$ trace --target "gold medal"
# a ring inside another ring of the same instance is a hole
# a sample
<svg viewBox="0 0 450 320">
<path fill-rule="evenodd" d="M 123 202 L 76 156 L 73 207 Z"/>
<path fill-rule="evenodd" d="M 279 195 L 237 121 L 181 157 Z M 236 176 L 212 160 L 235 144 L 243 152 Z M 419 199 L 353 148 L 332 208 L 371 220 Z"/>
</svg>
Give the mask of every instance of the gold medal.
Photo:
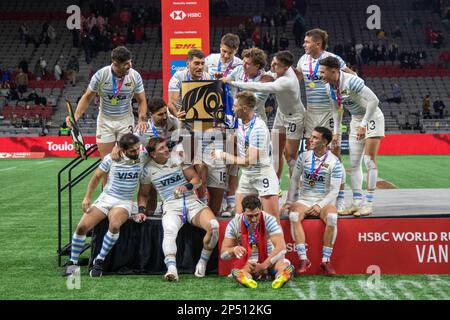
<svg viewBox="0 0 450 320">
<path fill-rule="evenodd" d="M 314 187 L 316 183 L 314 180 L 310 179 L 309 182 L 308 182 L 311 187 Z"/>
<path fill-rule="evenodd" d="M 258 244 L 254 243 L 252 245 L 252 250 L 256 250 L 257 249 L 257 245 Z"/>
<path fill-rule="evenodd" d="M 117 105 L 118 100 L 116 99 L 118 98 L 114 97 L 111 99 L 111 104 L 113 105 Z"/>
<path fill-rule="evenodd" d="M 312 80 L 309 84 L 309 86 L 312 90 L 313 89 L 315 88 L 315 84 Z"/>
</svg>

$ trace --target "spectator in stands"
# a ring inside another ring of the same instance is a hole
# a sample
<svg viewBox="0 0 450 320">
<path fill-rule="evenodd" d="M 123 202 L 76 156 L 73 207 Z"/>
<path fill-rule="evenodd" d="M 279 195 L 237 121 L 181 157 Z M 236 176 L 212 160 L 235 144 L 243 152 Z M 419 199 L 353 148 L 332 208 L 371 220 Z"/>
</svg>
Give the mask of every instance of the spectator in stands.
<svg viewBox="0 0 450 320">
<path fill-rule="evenodd" d="M 47 74 L 47 64 L 46 60 L 42 57 L 40 57 L 39 61 L 39 65 L 41 69 L 41 73 L 43 77 Z"/>
<path fill-rule="evenodd" d="M 263 50 L 269 53 L 270 51 L 270 45 L 271 39 L 270 35 L 268 31 L 266 31 L 263 37 L 262 42 L 262 50 Z"/>
<path fill-rule="evenodd" d="M 39 114 L 35 114 L 35 115 L 31 120 L 31 127 L 36 128 L 38 128 L 42 126 L 42 122 Z"/>
<path fill-rule="evenodd" d="M 123 27 L 124 27 L 130 24 L 131 20 L 131 14 L 128 8 L 123 8 L 120 13 L 119 16 L 121 22 Z"/>
<path fill-rule="evenodd" d="M 11 120 L 11 125 L 15 127 L 16 128 L 20 128 L 22 127 L 22 123 L 21 118 L 18 117 L 17 114 L 13 113 L 11 116 L 10 122 Z"/>
<path fill-rule="evenodd" d="M 423 103 L 422 105 L 423 111 L 422 115 L 424 119 L 430 119 L 432 118 L 430 112 L 430 95 L 426 95 L 423 99 Z"/>
<path fill-rule="evenodd" d="M 78 58 L 74 55 L 72 55 L 67 65 L 67 77 L 71 85 L 74 86 L 76 85 L 76 80 L 77 74 L 79 71 L 79 65 Z"/>
<path fill-rule="evenodd" d="M 113 34 L 112 43 L 113 47 L 115 48 L 119 46 L 123 46 L 125 42 L 125 38 L 119 33 L 115 33 Z"/>
<path fill-rule="evenodd" d="M 53 94 L 50 94 L 48 98 L 47 97 L 47 101 L 46 105 L 48 106 L 55 107 L 56 105 L 56 96 L 55 98 Z"/>
<path fill-rule="evenodd" d="M 401 38 L 402 36 L 402 34 L 399 26 L 397 25 L 396 25 L 392 33 L 392 37 L 394 38 L 398 38 L 396 37 Z"/>
<path fill-rule="evenodd" d="M 28 114 L 24 114 L 22 117 L 21 121 L 22 123 L 22 128 L 29 128 L 30 126 L 30 121 L 27 115 Z"/>
<path fill-rule="evenodd" d="M 397 60 L 398 54 L 398 46 L 396 42 L 394 41 L 392 42 L 391 42 L 388 48 L 388 57 L 392 64 Z"/>
<path fill-rule="evenodd" d="M 305 30 L 305 24 L 303 16 L 299 14 L 297 14 L 294 19 L 293 30 L 295 41 L 295 45 L 298 47 L 302 47 L 304 38 Z"/>
<path fill-rule="evenodd" d="M 68 128 L 66 123 L 64 121 L 58 131 L 58 136 L 69 136 L 70 134 L 70 128 Z"/>
<path fill-rule="evenodd" d="M 255 27 L 255 29 L 253 33 L 251 38 L 254 46 L 260 48 L 261 48 L 261 38 L 260 27 Z"/>
<path fill-rule="evenodd" d="M 289 40 L 286 35 L 286 33 L 282 33 L 282 35 L 279 40 L 279 47 L 281 51 L 287 50 L 289 46 Z M 274 51 L 275 52 L 279 50 Z"/>
<path fill-rule="evenodd" d="M 393 92 L 393 97 L 387 99 L 386 101 L 390 103 L 391 102 L 396 102 L 397 104 L 401 103 L 402 98 L 401 95 L 401 89 L 398 83 L 396 83 L 393 85 L 392 94 Z"/>
<path fill-rule="evenodd" d="M 56 32 L 55 28 L 50 24 L 49 23 L 47 31 L 47 35 L 49 39 L 50 43 L 51 42 L 55 40 L 57 35 Z"/>
<path fill-rule="evenodd" d="M 384 40 L 386 36 L 386 34 L 384 30 L 381 29 L 377 31 L 376 35 L 378 40 Z"/>
<path fill-rule="evenodd" d="M 435 112 L 437 117 L 440 119 L 443 119 L 444 117 L 445 104 L 443 102 L 440 98 L 441 97 L 437 97 L 436 101 L 434 101 L 433 106 Z"/>
<path fill-rule="evenodd" d="M 19 34 L 20 40 L 24 42 L 26 45 L 29 38 L 29 32 L 28 28 L 23 22 L 19 28 Z"/>
<path fill-rule="evenodd" d="M 145 39 L 145 29 L 141 26 L 143 25 L 138 25 L 134 27 L 135 37 L 137 43 L 141 44 Z"/>
<path fill-rule="evenodd" d="M 28 102 L 33 102 L 35 104 L 39 104 L 40 102 L 40 96 L 35 92 L 37 91 L 33 89 L 31 93 L 29 94 L 27 98 L 23 99 L 23 101 Z"/>
<path fill-rule="evenodd" d="M 28 83 L 28 75 L 21 69 L 19 69 L 19 72 L 16 77 L 16 80 L 18 91 L 21 95 L 27 91 Z"/>
<path fill-rule="evenodd" d="M 24 56 L 20 62 L 19 61 L 18 68 L 21 69 L 22 69 L 25 74 L 28 74 L 28 62 Z"/>
<path fill-rule="evenodd" d="M 439 56 L 439 60 L 442 66 L 447 69 L 450 68 L 450 51 L 447 50 L 442 52 L 441 53 Z"/>
<path fill-rule="evenodd" d="M 57 81 L 61 80 L 62 79 L 63 71 L 60 65 L 59 60 L 57 60 L 54 67 L 54 76 Z"/>
<path fill-rule="evenodd" d="M 11 68 L 7 68 L 9 69 L 5 69 L 2 73 L 1 81 L 4 82 L 9 82 L 7 83 L 11 82 L 12 75 Z"/>
<path fill-rule="evenodd" d="M 363 44 L 360 42 L 359 42 L 355 45 L 356 63 L 359 65 L 363 64 L 362 53 L 363 48 L 364 48 Z"/>
<path fill-rule="evenodd" d="M 275 53 L 279 51 L 278 48 L 278 43 L 277 36 L 274 34 L 272 34 L 270 41 L 269 54 L 271 54 Z"/>
</svg>

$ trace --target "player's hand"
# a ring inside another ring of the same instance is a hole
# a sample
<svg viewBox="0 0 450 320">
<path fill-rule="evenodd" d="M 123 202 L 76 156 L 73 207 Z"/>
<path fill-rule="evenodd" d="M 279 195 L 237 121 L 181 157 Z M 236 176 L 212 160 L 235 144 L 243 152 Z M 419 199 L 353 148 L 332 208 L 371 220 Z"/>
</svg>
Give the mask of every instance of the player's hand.
<svg viewBox="0 0 450 320">
<path fill-rule="evenodd" d="M 215 72 L 214 75 L 215 79 L 219 79 L 223 78 L 224 74 L 223 72 Z"/>
<path fill-rule="evenodd" d="M 319 205 L 317 204 L 314 205 L 308 209 L 305 213 L 307 215 L 315 216 L 319 216 L 320 214 L 321 209 Z"/>
<path fill-rule="evenodd" d="M 82 206 L 83 212 L 88 213 L 89 213 L 90 209 L 92 202 L 91 204 L 91 199 L 86 197 L 85 197 L 82 202 Z"/>
<path fill-rule="evenodd" d="M 339 144 L 339 136 L 341 135 L 337 134 L 333 134 L 333 137 L 331 143 L 331 148 L 334 149 L 340 147 Z"/>
<path fill-rule="evenodd" d="M 254 271 L 253 271 L 256 276 L 258 278 L 263 276 L 267 269 L 263 263 L 256 263 L 255 266 Z"/>
<path fill-rule="evenodd" d="M 221 81 L 226 84 L 231 84 L 232 80 L 231 78 L 225 78 L 223 77 L 219 79 Z"/>
<path fill-rule="evenodd" d="M 184 121 L 186 116 L 186 112 L 184 110 L 180 109 L 177 113 L 177 115 L 176 115 L 178 120 L 183 121 Z"/>
<path fill-rule="evenodd" d="M 187 187 L 183 185 L 184 186 L 177 186 L 175 189 L 176 192 L 179 193 L 183 193 L 187 191 Z"/>
<path fill-rule="evenodd" d="M 247 252 L 247 251 L 244 247 L 240 246 L 236 246 L 233 248 L 233 252 L 236 257 L 237 258 L 239 259 L 244 256 Z"/>
<path fill-rule="evenodd" d="M 281 210 L 283 211 L 286 210 L 290 211 L 291 209 L 292 204 L 290 203 L 286 203 L 282 206 Z"/>
<path fill-rule="evenodd" d="M 212 159 L 217 160 L 218 158 L 218 160 L 222 159 L 223 155 L 224 152 L 221 150 L 214 150 L 210 152 L 210 155 Z"/>
<path fill-rule="evenodd" d="M 142 134 L 148 130 L 149 126 L 149 125 L 147 121 L 143 121 L 141 120 L 138 122 L 137 129 L 140 134 Z"/>
<path fill-rule="evenodd" d="M 271 76 L 272 75 L 266 74 L 261 76 L 259 81 L 263 83 L 269 82 L 273 82 L 275 79 Z"/>
<path fill-rule="evenodd" d="M 69 116 L 67 116 L 66 119 L 66 124 L 68 128 L 73 129 L 72 121 L 71 120 Z"/>
<path fill-rule="evenodd" d="M 120 158 L 121 160 L 123 154 L 122 149 L 118 146 L 114 146 L 114 147 L 111 153 L 111 159 L 116 162 L 120 161 Z"/>
<path fill-rule="evenodd" d="M 145 221 L 147 217 L 145 214 L 141 213 L 138 214 L 134 215 L 133 216 L 133 220 L 137 223 L 141 223 Z"/>
<path fill-rule="evenodd" d="M 360 126 L 359 128 L 358 126 L 357 133 L 357 140 L 361 140 L 365 138 L 365 135 L 366 131 L 365 127 Z"/>
</svg>

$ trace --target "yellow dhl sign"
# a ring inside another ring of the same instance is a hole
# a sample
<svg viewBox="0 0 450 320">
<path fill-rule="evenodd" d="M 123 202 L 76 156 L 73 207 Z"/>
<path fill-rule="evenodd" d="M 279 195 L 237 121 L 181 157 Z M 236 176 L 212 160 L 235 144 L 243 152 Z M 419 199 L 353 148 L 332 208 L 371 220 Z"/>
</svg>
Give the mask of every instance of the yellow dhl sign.
<svg viewBox="0 0 450 320">
<path fill-rule="evenodd" d="M 173 55 L 183 55 L 187 54 L 188 51 L 194 48 L 200 49 L 201 51 L 202 45 L 202 39 L 200 38 L 173 38 L 175 39 L 170 39 L 170 54 Z"/>
</svg>

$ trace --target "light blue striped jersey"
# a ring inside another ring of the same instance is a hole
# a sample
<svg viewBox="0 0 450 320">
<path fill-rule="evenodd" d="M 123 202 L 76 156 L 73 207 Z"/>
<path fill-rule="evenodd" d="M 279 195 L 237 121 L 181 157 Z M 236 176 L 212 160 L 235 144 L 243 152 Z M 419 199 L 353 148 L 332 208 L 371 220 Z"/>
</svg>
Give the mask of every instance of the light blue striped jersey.
<svg viewBox="0 0 450 320">
<path fill-rule="evenodd" d="M 163 165 L 157 163 L 153 160 L 150 160 L 144 167 L 142 172 L 141 181 L 142 184 L 153 184 L 162 199 L 163 202 L 174 199 L 174 192 L 176 187 L 184 185 L 188 182 L 185 177 L 182 169 L 185 168 L 179 156 L 174 155 Z M 186 196 L 193 194 L 192 190 L 185 193 Z"/>
<path fill-rule="evenodd" d="M 312 57 L 308 54 L 304 54 L 299 60 L 297 66 L 297 70 L 301 72 L 304 80 L 307 104 L 307 109 L 320 112 L 325 111 L 330 112 L 330 103 L 327 94 L 327 90 L 324 82 L 320 78 L 319 71 L 317 68 L 317 73 L 315 74 L 314 79 L 311 79 L 310 68 L 309 67 L 310 60 Z M 345 63 L 342 58 L 334 54 L 327 51 L 323 51 L 320 60 L 330 56 L 337 58 L 339 61 L 341 70 L 347 67 Z M 311 61 L 312 67 L 313 74 L 316 67 L 319 62 L 319 59 L 313 59 Z M 311 82 L 314 82 L 314 88 L 309 87 Z"/>
<path fill-rule="evenodd" d="M 196 153 L 196 159 L 200 160 L 207 164 L 210 167 L 217 169 L 222 169 L 226 167 L 224 160 L 220 159 L 214 159 L 210 154 L 215 150 L 220 150 L 225 151 L 223 133 L 219 130 L 215 129 L 205 131 L 202 135 L 202 139 L 198 141 Z"/>
<path fill-rule="evenodd" d="M 269 238 L 270 236 L 283 233 L 281 227 L 273 216 L 264 212 L 263 213 L 266 231 L 267 245 L 268 255 L 270 255 L 273 249 L 273 245 Z M 237 241 L 240 246 L 242 246 L 242 236 L 241 227 L 243 215 L 241 212 L 240 214 L 236 214 L 234 218 L 229 222 L 226 228 L 225 235 L 226 238 L 233 239 Z M 249 260 L 258 260 L 258 249 L 252 250 L 252 254 Z"/>
<path fill-rule="evenodd" d="M 182 83 L 184 81 L 188 81 L 188 79 L 187 75 L 189 71 L 186 67 L 185 69 L 179 70 L 172 76 L 169 82 L 168 87 L 168 92 L 179 92 L 179 95 L 176 107 L 178 111 L 180 109 L 182 105 L 182 93 L 181 95 Z M 200 80 L 209 80 L 213 79 L 209 73 L 205 72 L 203 72 L 202 79 Z"/>
<path fill-rule="evenodd" d="M 214 53 L 216 54 L 211 54 L 205 58 L 205 65 L 207 66 L 207 70 L 214 79 L 214 73 L 217 72 L 225 72 L 227 69 L 230 63 L 232 64 L 230 69 L 232 69 L 230 71 L 243 64 L 243 61 L 239 58 L 235 56 L 234 57 L 232 62 L 226 63 L 222 63 L 220 60 L 220 53 Z M 219 66 L 220 64 L 220 69 L 218 68 Z"/>
<path fill-rule="evenodd" d="M 108 177 L 107 182 L 103 190 L 104 193 L 113 197 L 124 200 L 132 200 L 139 181 L 142 163 L 145 161 L 145 156 L 142 152 L 138 160 L 132 160 L 124 156 L 119 162 L 113 161 L 110 154 L 106 155 L 100 164 L 99 169 L 109 174 Z"/>
<path fill-rule="evenodd" d="M 270 134 L 266 124 L 261 118 L 257 117 L 256 116 L 254 125 L 250 132 L 250 127 L 253 120 L 244 125 L 241 119 L 238 120 L 237 137 L 237 149 L 239 157 L 244 158 L 246 155 L 247 148 L 246 143 L 246 138 L 248 135 L 248 146 L 259 150 L 259 157 L 258 162 L 247 167 L 242 167 L 242 173 L 259 173 L 261 169 L 271 167 L 271 145 Z"/>
<path fill-rule="evenodd" d="M 303 184 L 301 189 L 300 198 L 312 198 L 321 200 L 326 196 L 330 189 L 330 184 L 331 178 L 336 179 L 342 179 L 343 172 L 343 168 L 339 160 L 331 151 L 327 151 L 327 158 L 318 173 L 312 178 L 315 182 L 314 186 L 309 185 L 309 181 L 312 174 L 320 165 L 325 157 L 325 155 L 319 158 L 314 156 L 314 168 L 312 168 L 313 150 L 302 152 L 299 156 L 296 163 L 296 168 L 302 172 L 303 180 Z"/>
<path fill-rule="evenodd" d="M 166 126 L 162 127 L 157 127 L 150 118 L 148 121 L 149 128 L 142 134 L 136 130 L 135 135 L 139 137 L 142 145 L 146 147 L 146 145 L 150 139 L 156 136 L 160 137 L 169 141 L 178 141 L 180 133 L 178 130 L 181 129 L 181 124 L 179 120 L 168 111 L 167 112 L 167 121 Z"/>
<path fill-rule="evenodd" d="M 135 70 L 131 68 L 128 73 L 124 78 L 123 84 L 117 97 L 117 104 L 115 105 L 110 101 L 114 98 L 112 72 L 112 66 L 105 66 L 105 67 L 97 71 L 92 78 L 89 85 L 89 89 L 99 95 L 100 99 L 100 113 L 109 117 L 115 117 L 117 118 L 127 116 L 127 115 L 132 116 L 132 109 L 131 102 L 134 94 L 144 92 L 144 88 L 142 79 L 139 73 Z M 116 91 L 120 81 L 120 78 L 115 77 L 116 81 Z"/>
<path fill-rule="evenodd" d="M 355 75 L 350 74 L 340 71 L 340 80 L 339 84 L 342 102 L 343 107 L 349 111 L 352 116 L 358 116 L 362 117 L 365 115 L 367 107 L 363 97 L 361 93 L 365 86 L 364 80 Z M 333 104 L 333 106 L 337 108 L 337 103 L 333 99 L 331 93 L 331 86 L 329 83 L 327 86 L 327 93 L 330 100 Z M 378 107 L 373 117 L 377 116 L 382 115 L 382 110 Z M 336 95 L 336 90 L 333 90 L 335 97 Z"/>
<path fill-rule="evenodd" d="M 263 69 L 259 70 L 256 76 L 252 78 L 246 77 L 243 66 L 241 65 L 233 70 L 228 76 L 232 81 L 247 82 L 259 82 L 261 77 L 266 73 Z M 254 92 L 256 99 L 256 105 L 254 109 L 258 116 L 262 116 L 264 120 L 266 118 L 265 114 L 261 115 L 261 112 L 265 113 L 265 103 L 270 93 Z M 237 87 L 231 86 L 234 98 L 237 93 L 244 90 Z"/>
</svg>

